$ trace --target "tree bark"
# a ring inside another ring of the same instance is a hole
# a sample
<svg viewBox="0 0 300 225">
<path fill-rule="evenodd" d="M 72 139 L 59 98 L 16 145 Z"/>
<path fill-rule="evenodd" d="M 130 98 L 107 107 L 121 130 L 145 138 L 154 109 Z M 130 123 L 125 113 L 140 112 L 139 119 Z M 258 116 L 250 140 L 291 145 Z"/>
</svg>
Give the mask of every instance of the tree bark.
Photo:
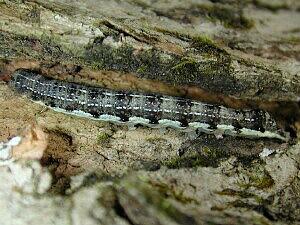
<svg viewBox="0 0 300 225">
<path fill-rule="evenodd" d="M 292 143 L 281 143 L 271 140 L 255 140 L 226 137 L 220 140 L 210 135 L 202 135 L 197 140 L 187 141 L 187 137 L 175 130 L 167 130 L 162 136 L 160 131 L 143 128 L 132 130 L 115 125 L 67 116 L 47 110 L 15 94 L 2 82 L 0 86 L 0 141 L 6 141 L 33 122 L 48 134 L 48 147 L 41 161 L 16 161 L 0 168 L 0 224 L 6 224 L 59 224 L 294 224 L 300 222 L 299 203 L 300 188 L 299 175 L 299 142 L 296 137 Z M 299 125 L 300 65 L 300 2 L 296 0 L 250 0 L 246 1 L 230 0 L 168 0 L 164 1 L 142 0 L 97 0 L 79 1 L 53 0 L 49 1 L 33 0 L 0 0 L 0 80 L 7 81 L 14 70 L 21 68 L 39 71 L 45 75 L 59 79 L 115 89 L 125 89 L 182 96 L 237 108 L 251 107 L 260 108 L 270 111 L 297 134 Z M 53 183 L 42 184 L 44 173 L 52 177 Z M 39 184 L 47 186 L 47 191 L 39 192 Z M 20 186 L 22 176 L 27 177 L 26 184 Z"/>
</svg>

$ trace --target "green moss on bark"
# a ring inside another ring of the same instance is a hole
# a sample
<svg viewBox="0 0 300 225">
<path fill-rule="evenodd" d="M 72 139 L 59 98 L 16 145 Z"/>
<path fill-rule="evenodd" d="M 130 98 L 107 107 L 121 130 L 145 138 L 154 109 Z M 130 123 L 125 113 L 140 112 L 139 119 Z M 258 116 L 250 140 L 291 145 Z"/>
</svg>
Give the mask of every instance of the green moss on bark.
<svg viewBox="0 0 300 225">
<path fill-rule="evenodd" d="M 283 2 L 273 1 L 257 0 L 253 0 L 253 3 L 256 7 L 269 10 L 274 12 L 278 12 L 276 11 L 283 9 L 287 9 L 289 8 L 287 2 L 281 1 Z"/>
<path fill-rule="evenodd" d="M 243 12 L 243 3 L 238 2 L 233 4 L 221 4 L 217 3 L 211 4 L 195 4 L 188 8 L 176 8 L 166 11 L 160 10 L 156 10 L 157 15 L 166 17 L 170 19 L 179 21 L 183 23 L 191 23 L 193 19 L 192 17 L 201 17 L 199 16 L 205 17 L 214 22 L 220 21 L 224 26 L 228 28 L 241 29 L 249 29 L 254 26 L 254 22 L 250 19 L 245 16 Z"/>
<path fill-rule="evenodd" d="M 160 189 L 153 189 L 153 186 L 149 184 L 149 181 L 134 179 L 129 179 L 122 182 L 122 187 L 118 193 L 118 197 L 122 199 L 121 202 L 122 207 L 126 208 L 137 207 L 139 208 L 139 212 L 146 214 L 148 213 L 147 208 L 151 207 L 155 211 L 159 214 L 165 215 L 173 220 L 179 224 L 198 224 L 193 217 L 181 212 L 181 210 L 174 206 L 174 205 L 165 195 L 168 193 L 161 191 L 163 190 L 157 191 Z"/>
<path fill-rule="evenodd" d="M 75 64 L 88 67 L 99 70 L 109 70 L 136 74 L 137 77 L 162 81 L 174 85 L 195 85 L 213 91 L 233 94 L 242 90 L 244 87 L 237 85 L 234 79 L 231 75 L 231 60 L 229 55 L 224 51 L 218 48 L 212 41 L 207 38 L 196 38 L 190 41 L 191 47 L 187 52 L 182 55 L 167 53 L 155 48 L 139 51 L 127 44 L 123 44 L 118 47 L 105 44 L 100 41 L 94 42 L 85 47 L 67 44 L 62 38 L 46 34 L 39 37 L 16 35 L 3 32 L 0 35 L 0 55 L 5 58 L 22 57 L 42 61 L 59 62 L 63 64 Z"/>
<path fill-rule="evenodd" d="M 174 169 L 186 167 L 217 167 L 221 161 L 229 157 L 228 154 L 224 153 L 221 149 L 213 149 L 206 146 L 203 146 L 199 152 L 193 152 L 189 154 L 185 155 L 181 157 L 176 157 L 162 163 L 169 168 Z"/>
<path fill-rule="evenodd" d="M 225 27 L 232 28 L 249 29 L 253 27 L 255 23 L 251 20 L 245 17 L 242 10 L 237 7 L 233 7 L 228 5 L 214 4 L 212 5 L 197 5 L 194 10 L 194 14 L 201 14 L 205 15 L 213 21 L 218 20 L 222 22 Z"/>
<path fill-rule="evenodd" d="M 18 57 L 22 58 L 22 57 L 30 59 L 35 59 L 40 61 L 44 60 L 66 62 L 70 62 L 70 59 L 74 59 L 73 55 L 63 50 L 61 46 L 55 43 L 54 39 L 46 35 L 42 35 L 40 39 L 32 36 L 14 35 L 9 33 L 1 32 L 0 35 L 0 56 L 4 58 L 6 57 L 11 58 Z"/>
</svg>

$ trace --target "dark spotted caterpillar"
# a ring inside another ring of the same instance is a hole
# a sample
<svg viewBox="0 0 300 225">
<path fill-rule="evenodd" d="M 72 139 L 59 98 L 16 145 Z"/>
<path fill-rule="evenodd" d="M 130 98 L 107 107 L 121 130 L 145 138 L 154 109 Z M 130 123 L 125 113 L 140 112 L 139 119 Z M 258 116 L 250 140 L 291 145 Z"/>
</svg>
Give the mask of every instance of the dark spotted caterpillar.
<svg viewBox="0 0 300 225">
<path fill-rule="evenodd" d="M 20 93 L 26 94 L 33 100 L 41 103 L 54 109 L 55 110 L 101 120 L 113 122 L 133 124 L 140 124 L 152 127 L 160 127 L 164 126 L 173 127 L 185 130 L 199 130 L 208 133 L 213 133 L 220 132 L 223 134 L 250 137 L 266 137 L 286 140 L 284 132 L 277 127 L 276 123 L 267 112 L 260 110 L 238 110 L 221 106 L 203 103 L 187 99 L 162 95 L 144 94 L 132 92 L 124 92 L 105 89 L 60 81 L 48 78 L 36 73 L 24 70 L 18 70 L 13 75 L 10 83 L 13 88 Z"/>
</svg>

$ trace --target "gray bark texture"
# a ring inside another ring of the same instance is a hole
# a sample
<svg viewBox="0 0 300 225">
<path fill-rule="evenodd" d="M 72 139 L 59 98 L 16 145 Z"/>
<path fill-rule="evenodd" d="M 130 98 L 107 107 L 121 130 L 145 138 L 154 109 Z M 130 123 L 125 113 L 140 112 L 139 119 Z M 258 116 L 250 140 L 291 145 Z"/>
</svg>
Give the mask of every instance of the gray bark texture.
<svg viewBox="0 0 300 225">
<path fill-rule="evenodd" d="M 275 225 L 300 223 L 300 145 L 299 141 L 300 117 L 299 103 L 300 85 L 300 0 L 184 0 L 50 0 L 0 0 L 0 225 L 36 225 L 40 224 L 77 225 L 102 225 L 207 224 L 236 224 Z M 288 143 L 265 139 L 249 139 L 201 134 L 197 139 L 173 129 L 160 130 L 141 127 L 133 128 L 57 113 L 13 92 L 7 84 L 13 71 L 20 68 L 33 70 L 53 78 L 119 90 L 131 90 L 179 96 L 236 108 L 259 108 L 269 111 L 281 125 L 290 131 L 292 138 Z M 10 159 L 3 157 L 10 139 L 19 134 L 24 142 L 10 155 Z M 39 127 L 39 132 L 32 130 L 28 133 L 29 126 Z"/>
</svg>

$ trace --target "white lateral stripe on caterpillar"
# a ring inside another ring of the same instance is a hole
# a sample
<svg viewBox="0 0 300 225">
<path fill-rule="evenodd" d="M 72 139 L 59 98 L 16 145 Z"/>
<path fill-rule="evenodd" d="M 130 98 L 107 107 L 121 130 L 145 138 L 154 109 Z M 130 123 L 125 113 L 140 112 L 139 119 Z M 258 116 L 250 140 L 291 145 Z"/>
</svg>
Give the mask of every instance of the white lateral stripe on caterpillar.
<svg viewBox="0 0 300 225">
<path fill-rule="evenodd" d="M 138 93 L 116 91 L 60 81 L 48 78 L 34 72 L 23 70 L 17 70 L 12 77 L 11 86 L 17 91 L 28 95 L 33 101 L 37 101 L 58 111 L 84 117 L 122 124 L 140 124 L 152 127 L 172 127 L 187 131 L 196 129 L 208 133 L 220 132 L 229 135 L 258 138 L 263 137 L 287 140 L 287 137 L 283 131 L 277 127 L 275 120 L 266 112 L 259 110 L 238 110 L 217 105 L 208 104 L 187 99 L 170 96 Z"/>
</svg>

